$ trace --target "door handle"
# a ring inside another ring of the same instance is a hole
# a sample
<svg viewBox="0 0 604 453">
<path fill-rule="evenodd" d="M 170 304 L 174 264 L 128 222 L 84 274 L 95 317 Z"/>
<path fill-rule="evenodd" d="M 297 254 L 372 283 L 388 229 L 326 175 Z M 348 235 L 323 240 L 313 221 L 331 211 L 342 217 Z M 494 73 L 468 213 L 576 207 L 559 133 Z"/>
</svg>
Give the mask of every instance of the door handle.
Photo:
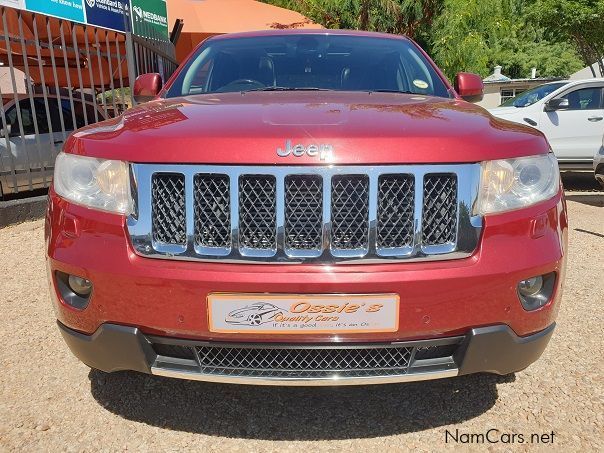
<svg viewBox="0 0 604 453">
<path fill-rule="evenodd" d="M 604 117 L 599 117 L 593 116 L 595 117 L 590 117 L 589 116 L 588 121 L 593 122 L 595 122 L 600 121 L 604 119 Z"/>
<path fill-rule="evenodd" d="M 64 143 L 64 140 L 56 140 L 55 139 L 54 144 L 60 144 Z"/>
</svg>

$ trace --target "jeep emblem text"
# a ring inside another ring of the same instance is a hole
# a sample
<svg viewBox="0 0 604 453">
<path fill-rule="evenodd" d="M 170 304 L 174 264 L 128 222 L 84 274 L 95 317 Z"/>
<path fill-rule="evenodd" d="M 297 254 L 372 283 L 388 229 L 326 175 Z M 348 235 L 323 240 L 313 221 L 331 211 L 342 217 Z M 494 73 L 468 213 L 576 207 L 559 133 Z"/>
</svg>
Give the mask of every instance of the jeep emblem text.
<svg viewBox="0 0 604 453">
<path fill-rule="evenodd" d="M 292 146 L 291 140 L 287 140 L 284 148 L 277 148 L 277 155 L 280 157 L 286 157 L 291 154 L 295 157 L 301 157 L 305 154 L 310 157 L 319 156 L 320 160 L 331 160 L 333 151 L 332 145 L 326 144 L 312 144 L 305 146 L 302 144 L 297 144 Z"/>
</svg>

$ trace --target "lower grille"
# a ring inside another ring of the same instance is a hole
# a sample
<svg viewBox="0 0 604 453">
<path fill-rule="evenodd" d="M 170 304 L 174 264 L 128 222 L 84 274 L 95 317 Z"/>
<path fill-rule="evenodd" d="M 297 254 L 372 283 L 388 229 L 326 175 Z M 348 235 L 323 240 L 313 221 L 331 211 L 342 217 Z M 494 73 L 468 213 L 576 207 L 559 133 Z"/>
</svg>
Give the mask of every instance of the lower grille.
<svg viewBox="0 0 604 453">
<path fill-rule="evenodd" d="M 258 376 L 270 376 L 323 377 L 336 373 L 344 373 L 355 376 L 369 376 L 379 374 L 401 374 L 406 372 L 411 358 L 411 348 L 404 347 L 355 349 L 286 349 L 272 348 L 262 349 L 219 347 L 198 347 L 197 349 L 201 371 L 206 373 L 237 374 L 244 372 L 251 373 Z"/>
<path fill-rule="evenodd" d="M 133 171 L 137 187 L 138 213 L 127 220 L 134 249 L 143 256 L 169 259 L 265 262 L 295 262 L 336 263 L 340 261 L 390 259 L 396 260 L 455 259 L 469 256 L 477 248 L 482 219 L 471 212 L 479 192 L 480 164 L 443 165 L 298 167 L 222 166 L 134 164 Z"/>
<path fill-rule="evenodd" d="M 461 342 L 462 336 L 443 340 L 411 342 L 410 344 L 358 345 L 333 346 L 329 345 L 303 345 L 289 346 L 270 345 L 204 344 L 179 345 L 153 344 L 155 350 L 159 355 L 155 365 L 165 368 L 177 367 L 184 364 L 180 360 L 185 359 L 194 364 L 194 372 L 208 376 L 298 379 L 318 379 L 397 376 L 429 369 L 449 369 L 456 366 L 452 357 Z M 172 365 L 170 359 L 176 360 Z"/>
</svg>

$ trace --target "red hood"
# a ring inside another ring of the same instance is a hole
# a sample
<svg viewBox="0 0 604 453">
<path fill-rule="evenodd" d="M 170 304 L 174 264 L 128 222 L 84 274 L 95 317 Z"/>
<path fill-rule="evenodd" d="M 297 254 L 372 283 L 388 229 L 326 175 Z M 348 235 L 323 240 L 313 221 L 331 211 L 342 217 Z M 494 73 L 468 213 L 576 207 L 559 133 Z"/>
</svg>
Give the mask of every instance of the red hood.
<svg viewBox="0 0 604 453">
<path fill-rule="evenodd" d="M 320 164 L 318 156 L 277 157 L 276 148 L 284 148 L 287 139 L 293 144 L 333 146 L 333 164 L 441 163 L 470 162 L 543 153 L 548 152 L 548 144 L 541 133 L 531 128 L 494 118 L 481 108 L 460 100 L 400 94 L 378 93 L 318 92 L 260 92 L 202 95 L 154 101 L 132 109 L 121 117 L 84 128 L 72 135 L 65 148 L 71 153 L 138 162 L 204 163 L 215 164 Z"/>
</svg>

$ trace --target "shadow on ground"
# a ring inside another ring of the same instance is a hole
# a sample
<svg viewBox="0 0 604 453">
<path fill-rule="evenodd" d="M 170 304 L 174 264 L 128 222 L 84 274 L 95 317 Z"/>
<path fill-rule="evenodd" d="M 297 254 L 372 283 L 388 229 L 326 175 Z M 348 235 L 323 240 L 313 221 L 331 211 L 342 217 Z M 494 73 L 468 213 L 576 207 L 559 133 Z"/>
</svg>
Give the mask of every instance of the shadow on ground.
<svg viewBox="0 0 604 453">
<path fill-rule="evenodd" d="M 603 189 L 595 179 L 593 171 L 587 171 L 585 172 L 562 172 L 561 177 L 564 188 L 566 191 L 593 192 L 599 192 L 604 195 Z"/>
<path fill-rule="evenodd" d="M 93 369 L 89 374 L 92 396 L 106 409 L 127 419 L 174 430 L 226 437 L 271 440 L 323 440 L 368 438 L 419 431 L 464 421 L 480 415 L 492 407 L 497 399 L 497 384 L 515 380 L 515 376 L 473 375 L 435 381 L 402 384 L 353 387 L 270 387 L 217 384 L 170 379 L 130 372 L 106 374 Z"/>
<path fill-rule="evenodd" d="M 562 180 L 566 193 L 566 197 L 567 201 L 572 201 L 596 207 L 604 207 L 604 190 L 594 178 L 593 173 L 587 172 L 581 172 L 571 173 L 567 172 L 562 174 Z"/>
</svg>

